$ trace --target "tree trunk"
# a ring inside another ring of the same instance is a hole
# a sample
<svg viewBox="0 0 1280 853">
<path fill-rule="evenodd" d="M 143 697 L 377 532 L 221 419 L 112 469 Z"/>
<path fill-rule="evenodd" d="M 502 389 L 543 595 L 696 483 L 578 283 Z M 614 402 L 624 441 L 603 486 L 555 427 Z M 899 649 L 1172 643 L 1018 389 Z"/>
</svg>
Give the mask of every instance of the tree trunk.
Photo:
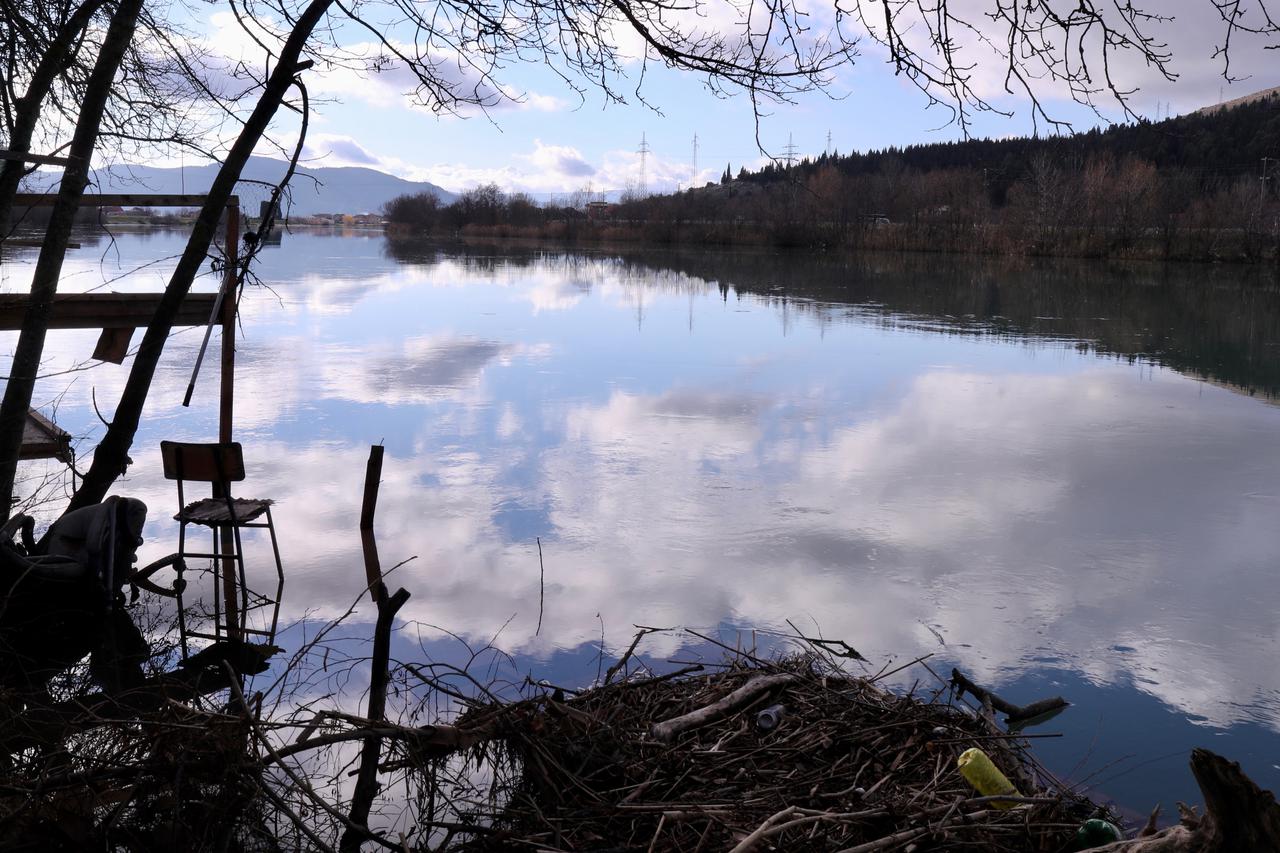
<svg viewBox="0 0 1280 853">
<path fill-rule="evenodd" d="M 177 264 L 154 316 L 148 326 L 133 362 L 128 379 L 107 432 L 95 450 L 93 462 L 68 506 L 69 511 L 101 501 L 117 478 L 123 474 L 155 371 L 181 304 L 206 258 L 221 216 L 243 168 L 265 131 L 293 81 L 301 53 L 312 32 L 335 0 L 313 0 L 296 21 L 258 102 L 226 158 L 207 195 L 182 256 Z"/>
<path fill-rule="evenodd" d="M 114 80 L 135 30 L 144 0 L 121 0 L 112 18 L 86 88 L 68 156 L 70 161 L 64 172 L 33 277 L 30 297 L 0 409 L 0 518 L 8 518 L 25 422 L 32 397 L 54 299 L 75 215 L 88 180 L 89 168 L 98 137 L 101 122 Z"/>
<path fill-rule="evenodd" d="M 64 23 L 50 43 L 33 72 L 25 93 L 16 103 L 14 126 L 8 146 L 13 152 L 30 153 L 30 145 L 44 102 L 59 74 L 73 59 L 79 43 L 79 36 L 97 11 L 103 6 L 105 0 L 84 0 Z M 13 199 L 26 168 L 22 161 L 5 161 L 0 169 L 0 242 L 8 237 L 11 225 Z"/>
</svg>

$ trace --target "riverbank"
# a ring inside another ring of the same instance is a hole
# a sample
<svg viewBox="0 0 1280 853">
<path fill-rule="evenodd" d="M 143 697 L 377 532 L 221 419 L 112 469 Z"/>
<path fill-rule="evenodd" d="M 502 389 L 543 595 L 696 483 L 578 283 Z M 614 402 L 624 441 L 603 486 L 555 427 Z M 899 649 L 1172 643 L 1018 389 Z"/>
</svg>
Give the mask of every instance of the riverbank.
<svg viewBox="0 0 1280 853">
<path fill-rule="evenodd" d="M 344 670 L 350 665 L 323 632 L 291 655 L 265 692 L 249 695 L 232 673 L 226 643 L 182 664 L 180 681 L 164 677 L 124 694 L 92 693 L 61 705 L 52 717 L 35 702 L 10 706 L 5 747 L 19 758 L 2 773 L 0 851 L 120 845 L 139 850 L 268 845 L 274 849 L 359 850 L 364 842 L 404 851 L 729 851 L 804 850 L 860 853 L 977 847 L 993 853 L 1062 853 L 1068 851 L 1211 853 L 1272 849 L 1280 839 L 1280 807 L 1233 763 L 1199 748 L 1190 757 L 1206 809 L 1158 831 L 1159 810 L 1132 824 L 1043 768 L 1024 728 L 1046 722 L 1067 703 L 1055 698 L 1017 709 L 955 672 L 945 680 L 923 659 L 873 672 L 847 643 L 796 636 L 778 658 L 722 645 L 723 657 L 656 673 L 635 654 L 649 628 L 591 684 L 576 688 L 530 679 L 502 690 L 479 662 L 460 668 L 432 661 L 396 662 L 381 680 L 392 621 L 379 615 L 368 714 L 351 710 L 358 697 L 306 698 L 326 677 L 311 669 L 318 656 Z M 45 741 L 66 746 L 69 766 L 51 770 L 40 756 Z M 890 690 L 884 680 L 904 672 L 917 676 L 909 692 Z M 361 781 L 351 796 L 339 780 L 354 763 Z M 393 689 L 397 709 L 407 697 L 418 713 L 397 713 L 383 703 Z M 408 594 L 379 599 L 394 611 Z M 427 703 L 448 709 L 422 718 Z"/>
<path fill-rule="evenodd" d="M 716 222 L 680 220 L 633 221 L 629 220 L 588 221 L 558 220 L 537 224 L 468 224 L 456 229 L 418 229 L 393 223 L 386 228 L 392 239 L 431 238 L 538 240 L 564 246 L 619 244 L 660 247 L 684 247 L 804 249 L 835 253 L 908 252 L 1026 258 L 1059 258 L 1202 263 L 1232 263 L 1274 265 L 1280 258 L 1280 229 L 1257 230 L 1196 228 L 1150 229 L 1135 233 L 1106 229 L 1071 227 L 1039 227 L 1029 224 L 977 225 L 941 219 L 914 223 L 876 222 L 853 226 L 825 223 Z"/>
</svg>

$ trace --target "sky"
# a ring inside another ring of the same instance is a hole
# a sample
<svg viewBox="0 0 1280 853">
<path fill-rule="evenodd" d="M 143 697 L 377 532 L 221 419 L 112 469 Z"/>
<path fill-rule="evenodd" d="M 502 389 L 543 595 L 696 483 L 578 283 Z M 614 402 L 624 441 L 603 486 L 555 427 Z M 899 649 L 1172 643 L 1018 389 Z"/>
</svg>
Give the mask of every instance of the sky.
<svg viewBox="0 0 1280 853">
<path fill-rule="evenodd" d="M 427 180 L 454 192 L 492 181 L 510 191 L 561 193 L 641 188 L 650 191 L 668 191 L 718 179 L 725 169 L 755 168 L 793 148 L 796 156 L 813 156 L 828 150 L 845 152 L 958 139 L 964 134 L 945 109 L 935 106 L 907 80 L 894 74 L 882 47 L 863 38 L 855 62 L 838 68 L 825 92 L 807 93 L 788 104 L 767 104 L 758 122 L 749 99 L 739 93 L 717 97 L 697 75 L 639 63 L 635 38 L 618 32 L 616 41 L 623 60 L 616 88 L 628 103 L 611 103 L 589 82 L 580 96 L 543 62 L 512 61 L 494 78 L 504 102 L 486 111 L 443 117 L 413 103 L 410 75 L 396 62 L 380 74 L 319 65 L 305 75 L 314 107 L 305 151 L 309 166 L 366 166 L 412 180 Z M 1231 80 L 1224 79 L 1222 58 L 1214 56 L 1223 29 L 1210 0 L 1161 1 L 1157 8 L 1169 18 L 1148 25 L 1158 44 L 1167 44 L 1176 81 L 1168 81 L 1136 59 L 1122 57 L 1111 66 L 1119 85 L 1137 90 L 1129 102 L 1134 111 L 1149 118 L 1173 115 L 1280 84 L 1276 53 L 1262 49 L 1266 41 L 1237 33 L 1233 40 Z M 1050 132 L 1034 122 L 1027 100 L 1004 93 L 1001 65 L 976 44 L 962 44 L 973 63 L 972 82 L 978 93 L 1012 115 L 978 114 L 970 133 L 996 137 Z M 201 4 L 189 12 L 210 49 L 234 58 L 253 57 L 255 49 L 224 6 Z M 1049 80 L 1035 84 L 1049 113 L 1082 129 L 1125 117 L 1114 102 L 1101 97 L 1102 118 L 1076 104 Z M 368 31 L 339 25 L 333 38 L 359 55 L 374 52 Z M 993 0 L 952 0 L 952 8 L 977 20 Z M 296 137 L 296 122 L 286 115 L 276 126 L 277 138 L 289 146 Z M 723 7 L 711 3 L 707 26 L 728 26 Z M 398 43 L 405 43 L 393 22 L 381 30 Z M 815 31 L 824 24 L 824 9 L 818 8 L 813 17 Z M 446 76 L 457 72 L 447 57 L 440 67 Z M 643 139 L 650 151 L 643 159 L 638 152 Z M 920 38 L 918 26 L 907 37 Z"/>
</svg>

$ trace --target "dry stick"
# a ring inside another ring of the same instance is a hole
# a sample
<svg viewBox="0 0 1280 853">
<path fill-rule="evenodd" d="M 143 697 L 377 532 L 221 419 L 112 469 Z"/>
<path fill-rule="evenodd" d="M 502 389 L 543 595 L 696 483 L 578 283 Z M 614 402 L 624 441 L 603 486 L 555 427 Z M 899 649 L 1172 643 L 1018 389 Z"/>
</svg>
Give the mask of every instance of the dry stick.
<svg viewBox="0 0 1280 853">
<path fill-rule="evenodd" d="M 649 633 L 653 633 L 651 629 L 640 629 L 633 639 L 631 645 L 615 664 L 609 667 L 606 671 L 603 682 L 602 687 L 607 686 L 619 670 L 623 669 L 637 647 L 641 639 Z M 645 683 L 651 683 L 647 679 Z"/>
<path fill-rule="evenodd" d="M 995 693 L 973 682 L 957 669 L 953 668 L 951 682 L 959 694 L 970 693 L 983 702 L 989 701 L 994 708 L 1001 711 L 1007 715 L 1007 722 L 1012 723 L 1024 721 L 1048 712 L 1065 708 L 1070 704 L 1060 696 L 1035 701 L 1025 706 L 1017 705 L 1004 699 Z"/>
<path fill-rule="evenodd" d="M 654 853 L 658 839 L 660 836 L 667 819 L 667 814 L 665 811 L 660 817 L 658 824 L 647 851 L 647 853 Z"/>
<path fill-rule="evenodd" d="M 775 813 L 768 818 L 755 830 L 748 835 L 729 852 L 732 853 L 746 853 L 754 848 L 758 841 L 762 840 L 766 832 L 777 823 L 787 819 L 797 812 L 797 806 L 790 806 Z"/>
<path fill-rule="evenodd" d="M 709 724 L 749 704 L 761 695 L 775 688 L 799 681 L 801 677 L 793 673 L 781 673 L 754 677 L 742 686 L 713 703 L 683 715 L 659 722 L 652 727 L 652 736 L 658 741 L 669 742 L 683 732 Z"/>
<path fill-rule="evenodd" d="M 384 448 L 380 445 L 372 445 L 370 451 L 370 455 L 367 464 L 359 526 L 368 588 L 375 604 L 378 600 L 377 589 L 382 582 L 382 575 L 373 528 L 382 467 Z"/>
<path fill-rule="evenodd" d="M 940 823 L 938 827 L 926 827 L 904 830 L 876 840 L 838 851 L 838 853 L 870 853 L 891 847 L 940 830 L 944 824 Z M 981 811 L 963 815 L 966 817 L 975 819 L 985 817 L 993 812 L 987 811 Z"/>
<path fill-rule="evenodd" d="M 884 814 L 883 809 L 875 809 L 844 813 L 828 812 L 811 813 L 807 810 L 792 806 L 777 813 L 769 818 L 731 850 L 731 853 L 747 853 L 752 850 L 762 841 L 791 829 L 808 824 L 814 824 L 826 821 L 845 821 Z M 804 816 L 790 820 L 785 820 L 795 814 L 803 814 Z M 783 820 L 787 821 L 782 823 L 777 822 Z"/>
<path fill-rule="evenodd" d="M 402 588 L 389 597 L 382 579 L 372 528 L 383 452 L 382 446 L 371 446 L 367 472 L 360 525 L 365 548 L 366 572 L 377 606 L 368 703 L 367 719 L 376 724 L 384 721 L 389 674 L 391 633 L 396 614 L 411 595 Z M 348 824 L 340 840 L 340 850 L 344 853 L 358 853 L 362 840 L 374 834 L 367 828 L 368 817 L 378 789 L 377 775 L 382 737 L 370 737 L 363 742 L 356 783 L 353 791 Z"/>
<path fill-rule="evenodd" d="M 545 572 L 543 560 L 543 556 L 540 541 L 540 537 L 535 537 L 538 549 L 540 572 L 540 581 L 539 612 L 537 626 L 535 632 L 535 636 L 540 635 L 540 631 L 543 619 L 544 605 L 545 581 Z"/>
<path fill-rule="evenodd" d="M 315 792 L 307 781 L 286 764 L 273 747 L 251 714 L 246 711 L 244 718 L 255 737 L 284 773 L 321 809 L 345 825 L 349 825 L 349 819 Z M 248 708 L 234 670 L 228 663 L 224 662 L 223 667 L 227 672 L 230 679 L 230 688 L 238 707 L 244 709 Z M 398 850 L 397 846 L 373 833 L 368 833 L 368 838 L 392 850 Z M 332 851 L 330 847 L 308 830 L 300 826 L 303 832 L 319 844 L 323 850 Z M 263 785 L 261 789 L 267 791 L 267 786 Z"/>
</svg>

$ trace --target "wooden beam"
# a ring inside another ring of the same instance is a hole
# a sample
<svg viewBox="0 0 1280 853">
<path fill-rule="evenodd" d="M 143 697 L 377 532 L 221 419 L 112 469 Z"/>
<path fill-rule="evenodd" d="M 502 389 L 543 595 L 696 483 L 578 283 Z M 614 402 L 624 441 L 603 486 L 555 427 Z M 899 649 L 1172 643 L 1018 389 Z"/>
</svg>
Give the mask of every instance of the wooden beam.
<svg viewBox="0 0 1280 853">
<path fill-rule="evenodd" d="M 128 353 L 128 348 L 135 329 L 131 327 L 111 327 L 103 329 L 94 350 L 92 357 L 97 360 L 118 364 L 122 364 Z"/>
<path fill-rule="evenodd" d="M 49 329 L 69 329 L 84 328 L 93 329 L 146 327 L 151 320 L 162 297 L 161 293 L 89 293 L 85 294 L 59 294 L 55 296 Z M 217 294 L 209 293 L 190 293 L 184 300 L 174 324 L 180 326 L 202 326 L 207 325 Z M 0 293 L 0 330 L 20 330 L 29 298 L 28 294 Z"/>
<path fill-rule="evenodd" d="M 47 458 L 53 458 L 71 465 L 72 457 L 70 446 L 71 436 L 32 407 L 25 422 L 19 458 L 25 460 Z"/>
<path fill-rule="evenodd" d="M 84 207 L 200 207 L 204 204 L 206 196 L 202 194 L 95 194 L 85 193 L 79 203 Z M 31 193 L 17 193 L 14 198 L 14 206 L 18 208 L 31 207 L 52 206 L 56 198 L 56 194 Z M 238 197 L 232 196 L 227 206 L 238 205 Z"/>
<path fill-rule="evenodd" d="M 0 149 L 0 160 L 26 162 L 44 165 L 64 166 L 69 165 L 71 158 L 34 154 L 27 152 L 17 152 L 5 149 Z"/>
<path fill-rule="evenodd" d="M 3 245 L 13 247 L 30 247 L 39 248 L 43 246 L 43 240 L 23 238 L 0 238 Z M 67 249 L 77 249 L 81 248 L 81 244 L 73 241 L 67 244 Z"/>
</svg>

